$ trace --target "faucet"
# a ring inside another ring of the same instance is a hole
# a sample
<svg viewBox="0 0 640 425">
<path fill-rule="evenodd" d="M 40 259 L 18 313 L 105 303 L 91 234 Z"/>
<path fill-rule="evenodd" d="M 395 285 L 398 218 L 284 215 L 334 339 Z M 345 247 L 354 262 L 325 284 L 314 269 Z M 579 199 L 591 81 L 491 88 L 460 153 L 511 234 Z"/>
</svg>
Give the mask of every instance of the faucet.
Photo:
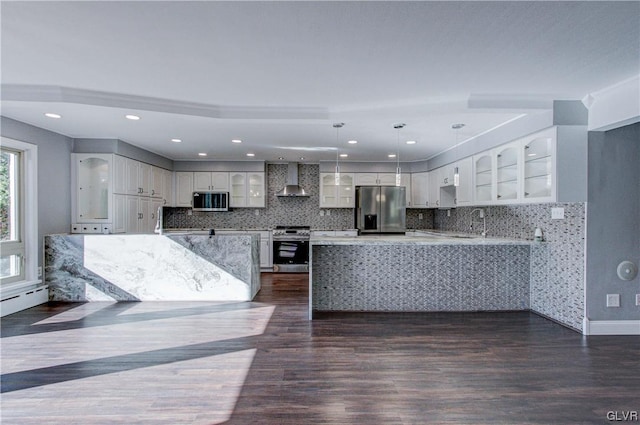
<svg viewBox="0 0 640 425">
<path fill-rule="evenodd" d="M 478 216 L 482 219 L 483 227 L 483 231 L 482 229 L 481 235 L 483 238 L 487 236 L 486 225 L 485 213 L 484 209 L 480 208 L 477 208 L 472 210 L 470 215 L 471 219 L 469 230 L 473 232 L 473 227 L 474 223 L 473 216 L 474 212 L 478 211 L 479 212 Z"/>
</svg>

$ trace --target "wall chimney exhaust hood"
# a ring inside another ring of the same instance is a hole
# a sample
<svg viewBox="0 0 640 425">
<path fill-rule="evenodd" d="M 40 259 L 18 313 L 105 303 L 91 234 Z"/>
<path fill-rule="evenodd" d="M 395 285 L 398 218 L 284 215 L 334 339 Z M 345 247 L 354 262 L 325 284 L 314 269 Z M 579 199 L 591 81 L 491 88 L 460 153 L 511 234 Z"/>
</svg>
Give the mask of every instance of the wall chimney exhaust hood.
<svg viewBox="0 0 640 425">
<path fill-rule="evenodd" d="M 307 197 L 309 196 L 303 188 L 298 185 L 298 163 L 287 163 L 288 171 L 286 183 L 284 188 L 276 192 L 276 196 L 281 197 Z"/>
</svg>

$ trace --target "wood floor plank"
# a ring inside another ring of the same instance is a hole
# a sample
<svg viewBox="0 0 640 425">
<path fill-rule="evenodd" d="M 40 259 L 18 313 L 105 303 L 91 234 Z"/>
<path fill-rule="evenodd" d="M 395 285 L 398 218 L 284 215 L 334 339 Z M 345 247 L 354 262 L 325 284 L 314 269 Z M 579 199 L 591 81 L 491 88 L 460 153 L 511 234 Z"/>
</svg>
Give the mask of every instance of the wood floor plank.
<svg viewBox="0 0 640 425">
<path fill-rule="evenodd" d="M 2 424 L 297 424 L 608 424 L 607 412 L 640 411 L 640 337 L 601 336 L 585 337 L 539 316 L 525 312 L 479 313 L 319 313 L 313 323 L 307 320 L 308 283 L 306 274 L 263 274 L 261 291 L 253 303 L 156 303 L 52 304 L 40 306 L 2 318 Z"/>
</svg>

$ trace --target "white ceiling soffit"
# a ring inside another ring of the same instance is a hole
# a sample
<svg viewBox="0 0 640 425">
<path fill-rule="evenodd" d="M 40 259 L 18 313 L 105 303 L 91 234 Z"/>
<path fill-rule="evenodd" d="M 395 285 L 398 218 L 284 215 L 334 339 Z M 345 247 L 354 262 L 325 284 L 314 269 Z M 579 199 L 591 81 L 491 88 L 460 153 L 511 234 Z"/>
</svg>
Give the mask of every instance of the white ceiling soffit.
<svg viewBox="0 0 640 425">
<path fill-rule="evenodd" d="M 48 1 L 44 2 L 2 2 L 1 31 L 2 115 L 74 138 L 116 138 L 175 160 L 198 160 L 198 152 L 208 152 L 208 159 L 241 160 L 250 152 L 256 160 L 318 161 L 334 159 L 336 148 L 355 161 L 388 161 L 388 155 L 396 150 L 396 123 L 406 123 L 400 138 L 418 143 L 400 146 L 402 160 L 426 159 L 456 144 L 549 108 L 552 100 L 578 100 L 595 91 L 636 75 L 640 66 L 640 2 L 545 2 L 531 1 L 495 2 L 474 1 L 412 2 L 381 1 L 341 2 L 305 1 L 295 2 L 166 1 L 84 2 Z M 129 112 L 143 116 L 135 124 L 121 118 Z M 58 112 L 64 117 L 54 121 L 42 115 L 46 112 Z M 337 142 L 334 122 L 345 122 Z M 453 123 L 467 124 L 458 134 L 450 128 Z M 358 145 L 346 145 L 350 139 L 358 140 Z M 183 143 L 171 143 L 171 138 L 181 138 Z M 242 139 L 242 144 L 232 144 L 230 139 Z"/>
</svg>

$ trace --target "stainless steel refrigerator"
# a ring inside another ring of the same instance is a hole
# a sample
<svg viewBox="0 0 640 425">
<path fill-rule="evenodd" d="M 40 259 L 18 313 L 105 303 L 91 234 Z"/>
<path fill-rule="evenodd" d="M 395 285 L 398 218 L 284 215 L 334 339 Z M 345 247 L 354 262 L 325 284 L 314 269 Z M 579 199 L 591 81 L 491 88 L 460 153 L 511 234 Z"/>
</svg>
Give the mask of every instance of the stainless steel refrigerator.
<svg viewBox="0 0 640 425">
<path fill-rule="evenodd" d="M 404 233 L 406 230 L 406 188 L 401 186 L 356 186 L 356 195 L 355 224 L 360 234 L 385 233 Z"/>
</svg>

